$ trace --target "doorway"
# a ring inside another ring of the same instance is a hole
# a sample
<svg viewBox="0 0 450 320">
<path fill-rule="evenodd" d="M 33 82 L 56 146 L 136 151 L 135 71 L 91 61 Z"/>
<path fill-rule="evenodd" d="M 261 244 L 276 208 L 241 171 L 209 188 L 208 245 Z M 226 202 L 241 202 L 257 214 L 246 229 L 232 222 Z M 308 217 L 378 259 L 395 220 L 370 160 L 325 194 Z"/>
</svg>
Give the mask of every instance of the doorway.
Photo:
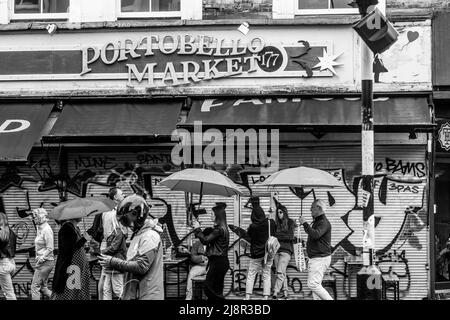
<svg viewBox="0 0 450 320">
<path fill-rule="evenodd" d="M 435 190 L 436 212 L 434 216 L 434 223 L 435 267 L 435 289 L 437 290 L 450 289 L 450 158 L 445 158 L 441 159 L 436 159 L 435 170 Z"/>
</svg>

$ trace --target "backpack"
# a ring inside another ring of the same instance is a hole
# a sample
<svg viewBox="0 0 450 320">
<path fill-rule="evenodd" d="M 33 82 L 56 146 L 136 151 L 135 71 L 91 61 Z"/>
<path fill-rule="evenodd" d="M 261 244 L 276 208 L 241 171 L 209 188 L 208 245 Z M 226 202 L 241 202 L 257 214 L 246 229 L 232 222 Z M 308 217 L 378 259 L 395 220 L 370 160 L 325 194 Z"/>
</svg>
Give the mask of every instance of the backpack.
<svg viewBox="0 0 450 320">
<path fill-rule="evenodd" d="M 101 243 L 103 239 L 104 235 L 103 234 L 103 220 L 102 218 L 103 214 L 99 214 L 95 216 L 93 224 L 87 231 L 88 234 L 91 235 L 92 238 L 99 243 Z"/>
</svg>

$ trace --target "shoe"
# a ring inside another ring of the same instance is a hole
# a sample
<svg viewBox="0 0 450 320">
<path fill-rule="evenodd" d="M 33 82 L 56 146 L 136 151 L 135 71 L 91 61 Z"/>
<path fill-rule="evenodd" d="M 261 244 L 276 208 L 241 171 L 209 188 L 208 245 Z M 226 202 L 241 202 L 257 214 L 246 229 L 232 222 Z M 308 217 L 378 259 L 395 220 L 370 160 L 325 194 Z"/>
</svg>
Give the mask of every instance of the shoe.
<svg viewBox="0 0 450 320">
<path fill-rule="evenodd" d="M 278 300 L 278 299 L 277 295 L 273 294 L 275 295 L 272 295 L 272 299 L 274 300 Z"/>
</svg>

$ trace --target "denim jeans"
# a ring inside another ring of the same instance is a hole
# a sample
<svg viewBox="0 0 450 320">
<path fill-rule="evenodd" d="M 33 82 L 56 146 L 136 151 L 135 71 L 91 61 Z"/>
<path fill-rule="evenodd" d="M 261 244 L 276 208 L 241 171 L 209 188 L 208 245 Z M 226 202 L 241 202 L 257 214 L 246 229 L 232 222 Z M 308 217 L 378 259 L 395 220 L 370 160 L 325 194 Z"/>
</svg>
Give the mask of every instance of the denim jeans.
<svg viewBox="0 0 450 320">
<path fill-rule="evenodd" d="M 119 273 L 116 271 L 105 271 L 105 274 L 103 288 L 103 300 L 112 300 L 113 296 L 113 292 L 117 298 L 120 298 L 122 295 L 124 284 L 124 275 L 123 273 Z"/>
<path fill-rule="evenodd" d="M 50 298 L 52 292 L 48 289 L 47 284 L 49 276 L 54 266 L 54 260 L 47 260 L 42 263 L 36 265 L 34 274 L 31 287 L 31 292 L 32 300 L 41 300 L 41 293 L 48 298 Z"/>
<path fill-rule="evenodd" d="M 196 277 L 206 275 L 206 266 L 204 265 L 195 265 L 191 267 L 191 268 L 188 275 L 186 290 L 186 300 L 192 300 L 192 279 Z"/>
<path fill-rule="evenodd" d="M 16 266 L 15 265 L 14 259 L 5 258 L 1 258 L 3 259 L 0 259 L 0 286 L 7 300 L 16 300 L 16 296 L 14 292 L 14 288 L 12 282 L 12 276 L 15 271 Z"/>
<path fill-rule="evenodd" d="M 263 295 L 266 296 L 270 295 L 271 285 L 271 267 L 273 263 L 273 259 L 269 260 L 265 265 L 264 262 L 264 258 L 258 258 L 256 259 L 250 259 L 249 266 L 246 283 L 246 294 L 251 295 L 253 291 L 254 284 L 256 276 L 259 271 L 262 271 L 263 283 Z"/>
<path fill-rule="evenodd" d="M 288 289 L 286 274 L 286 270 L 288 265 L 291 258 L 290 254 L 286 252 L 279 252 L 275 255 L 274 259 L 274 263 L 276 268 L 276 279 L 274 287 L 274 293 L 272 294 L 277 295 L 283 288 L 285 293 L 287 293 Z"/>
<path fill-rule="evenodd" d="M 322 287 L 322 281 L 324 274 L 330 265 L 331 261 L 331 255 L 326 257 L 321 257 L 313 258 L 309 259 L 308 264 L 308 286 L 312 291 L 314 300 L 334 300 L 330 295 L 327 290 Z"/>
</svg>

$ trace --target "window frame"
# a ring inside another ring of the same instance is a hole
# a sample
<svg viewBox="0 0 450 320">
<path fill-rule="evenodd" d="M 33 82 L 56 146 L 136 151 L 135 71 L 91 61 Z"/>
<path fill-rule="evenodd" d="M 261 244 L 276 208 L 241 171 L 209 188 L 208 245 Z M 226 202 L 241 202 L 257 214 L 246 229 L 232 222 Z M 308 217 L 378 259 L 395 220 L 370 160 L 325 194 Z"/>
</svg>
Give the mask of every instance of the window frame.
<svg viewBox="0 0 450 320">
<path fill-rule="evenodd" d="M 149 11 L 147 12 L 122 12 L 121 9 L 121 1 L 123 0 L 116 0 L 116 6 L 117 18 L 177 18 L 181 19 L 182 16 L 181 3 L 184 0 L 180 0 L 180 10 L 178 11 L 151 11 L 151 1 L 153 0 L 145 0 L 149 2 Z"/>
<path fill-rule="evenodd" d="M 334 9 L 330 8 L 331 2 L 331 0 L 328 0 L 328 9 L 300 9 L 299 6 L 299 1 L 297 0 L 293 0 L 296 2 L 295 9 L 295 15 L 310 15 L 325 14 L 329 15 L 346 14 L 359 14 L 359 9 L 357 8 L 336 8 Z"/>
<path fill-rule="evenodd" d="M 69 4 L 68 11 L 63 13 L 42 13 L 43 8 L 43 2 L 42 0 L 40 1 L 41 5 L 40 9 L 41 13 L 15 13 L 15 0 L 10 0 L 10 5 L 11 19 L 14 20 L 36 20 L 34 19 L 43 20 L 53 20 L 51 19 L 60 20 L 67 20 L 69 19 L 70 11 L 70 4 L 71 0 L 69 0 Z"/>
</svg>

